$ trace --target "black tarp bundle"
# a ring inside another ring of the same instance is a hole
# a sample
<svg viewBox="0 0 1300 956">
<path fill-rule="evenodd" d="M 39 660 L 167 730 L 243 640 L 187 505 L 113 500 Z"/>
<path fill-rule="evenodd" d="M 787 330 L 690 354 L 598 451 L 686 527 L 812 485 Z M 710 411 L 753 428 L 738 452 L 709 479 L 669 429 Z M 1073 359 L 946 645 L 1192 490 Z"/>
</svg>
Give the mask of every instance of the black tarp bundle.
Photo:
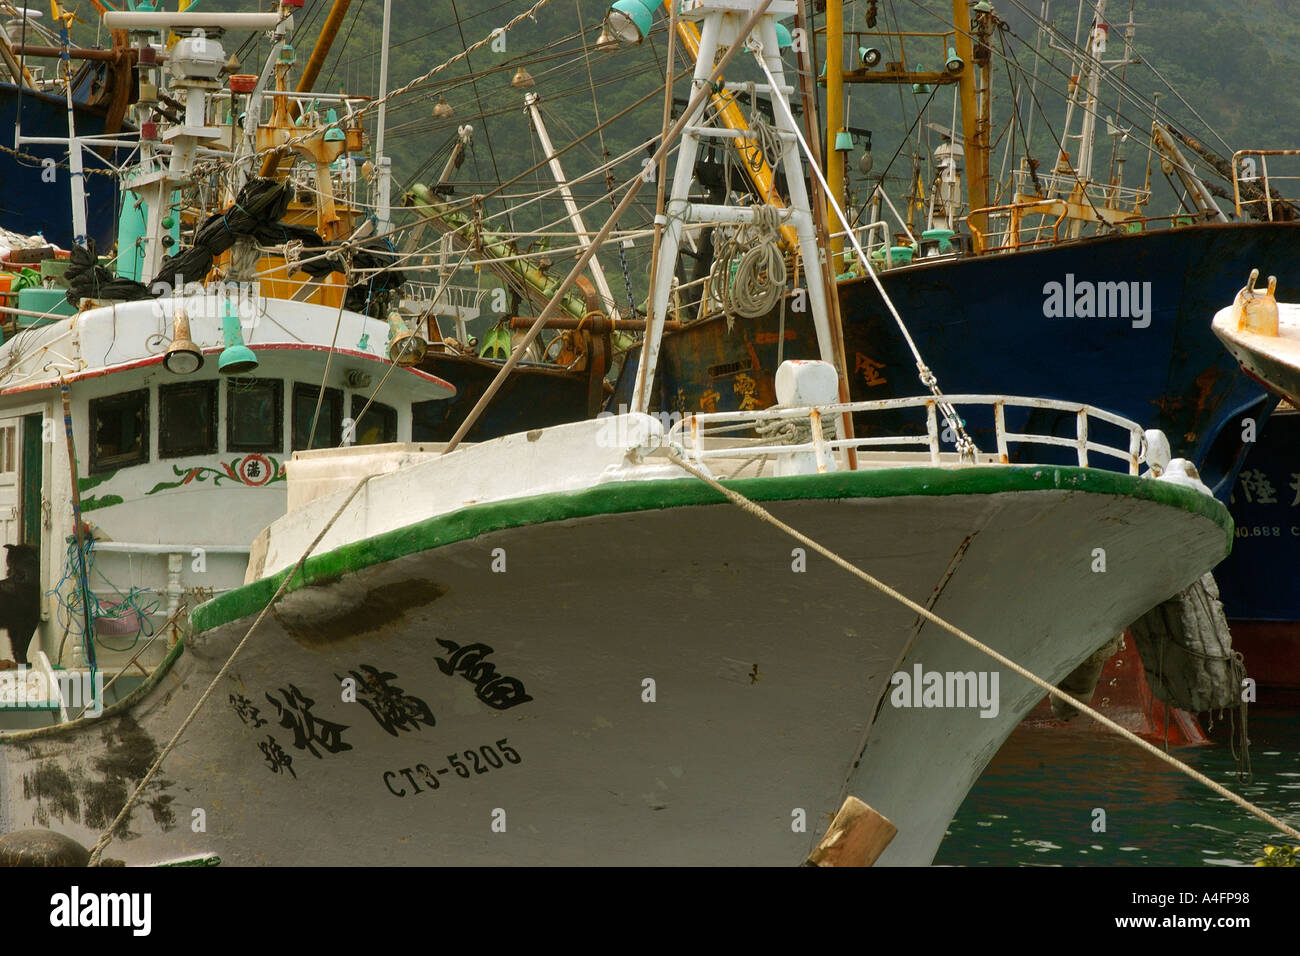
<svg viewBox="0 0 1300 956">
<path fill-rule="evenodd" d="M 98 264 L 93 239 L 87 249 L 74 248 L 66 274 L 69 284 L 67 300 L 76 306 L 82 298 L 103 298 L 135 300 L 181 292 L 186 282 L 202 282 L 212 267 L 215 257 L 230 249 L 239 238 L 251 238 L 263 246 L 298 241 L 308 250 L 339 248 L 341 243 L 328 243 L 312 228 L 282 222 L 293 194 L 288 183 L 260 178 L 251 180 L 240 191 L 230 209 L 210 216 L 196 230 L 193 247 L 163 258 L 162 269 L 148 286 L 115 276 Z M 381 272 L 349 287 L 345 300 L 346 309 L 382 316 L 386 311 L 388 297 L 405 283 L 401 273 Z M 345 270 L 342 252 L 319 257 L 314 251 L 300 269 L 316 278 Z M 371 248 L 361 247 L 351 250 L 352 267 L 359 269 L 383 269 L 390 261 L 378 251 L 385 247 L 377 244 Z"/>
<path fill-rule="evenodd" d="M 99 264 L 95 239 L 87 239 L 87 248 L 74 245 L 70 253 L 68 266 L 65 272 L 65 278 L 69 286 L 65 298 L 76 307 L 82 298 L 99 298 L 123 300 L 136 300 L 149 298 L 149 289 L 137 281 L 117 276 Z"/>
</svg>

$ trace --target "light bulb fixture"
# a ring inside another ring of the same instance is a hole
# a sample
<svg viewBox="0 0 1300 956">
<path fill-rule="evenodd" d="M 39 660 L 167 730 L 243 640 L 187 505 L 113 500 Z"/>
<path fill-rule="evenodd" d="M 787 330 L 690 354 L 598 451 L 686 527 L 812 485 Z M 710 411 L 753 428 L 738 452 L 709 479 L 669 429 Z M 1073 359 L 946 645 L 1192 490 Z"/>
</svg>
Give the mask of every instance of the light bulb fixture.
<svg viewBox="0 0 1300 956">
<path fill-rule="evenodd" d="M 344 131 L 337 125 L 332 125 L 338 123 L 338 118 L 337 111 L 331 108 L 327 110 L 325 118 L 326 123 L 329 127 L 324 134 L 324 142 L 336 142 L 345 141 L 346 137 Z"/>
<path fill-rule="evenodd" d="M 626 45 L 640 45 L 652 28 L 654 8 L 659 5 L 651 0 L 617 0 L 610 7 L 605 17 L 604 28 L 618 43 Z"/>
<path fill-rule="evenodd" d="M 427 342 L 408 327 L 399 312 L 395 310 L 388 314 L 389 332 L 387 351 L 390 361 L 401 367 L 409 367 L 417 365 L 423 360 L 428 348 Z"/>
<path fill-rule="evenodd" d="M 917 95 L 931 94 L 932 90 L 930 84 L 924 83 L 914 83 L 912 86 L 912 92 Z M 918 63 L 915 67 L 915 72 L 920 73 L 925 72 L 923 67 Z"/>
<path fill-rule="evenodd" d="M 433 117 L 437 119 L 445 119 L 451 116 L 454 111 L 450 104 L 447 103 L 444 97 L 440 94 L 437 102 L 433 108 L 432 113 Z"/>
<path fill-rule="evenodd" d="M 602 25 L 601 31 L 595 45 L 597 50 L 607 52 L 617 48 L 620 42 L 611 34 L 606 26 Z"/>
<path fill-rule="evenodd" d="M 172 373 L 181 375 L 190 374 L 201 368 L 204 362 L 203 355 L 192 340 L 188 318 L 184 310 L 177 307 L 174 314 L 174 323 L 172 340 L 166 351 L 163 362 L 165 368 Z"/>
<path fill-rule="evenodd" d="M 960 74 L 964 68 L 964 63 L 962 59 L 958 57 L 954 47 L 949 45 L 948 50 L 948 58 L 946 64 L 947 71 L 951 74 Z"/>
<path fill-rule="evenodd" d="M 858 52 L 861 64 L 864 68 L 869 69 L 879 65 L 883 57 L 882 53 L 878 48 L 864 47 L 860 47 Z"/>
<path fill-rule="evenodd" d="M 516 89 L 526 89 L 535 86 L 535 81 L 525 67 L 521 65 L 518 69 L 511 81 L 510 85 Z"/>
</svg>

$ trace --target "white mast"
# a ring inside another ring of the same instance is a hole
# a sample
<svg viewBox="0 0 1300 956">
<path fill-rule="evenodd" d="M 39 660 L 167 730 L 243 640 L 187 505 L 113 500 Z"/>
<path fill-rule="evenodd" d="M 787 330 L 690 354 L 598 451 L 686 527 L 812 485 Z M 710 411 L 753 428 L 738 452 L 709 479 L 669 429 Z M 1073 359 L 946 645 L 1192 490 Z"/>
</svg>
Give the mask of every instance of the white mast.
<svg viewBox="0 0 1300 956">
<path fill-rule="evenodd" d="M 551 141 L 539 109 L 539 97 L 531 91 L 524 96 L 526 109 L 556 182 L 580 247 L 584 252 L 591 244 L 591 236 L 587 229 L 569 186 L 562 166 Z M 616 317 L 615 301 L 598 257 L 593 257 L 590 264 L 595 286 L 604 303 L 606 313 L 612 317 Z"/>
<path fill-rule="evenodd" d="M 691 202 L 689 195 L 701 139 L 707 137 L 734 138 L 733 131 L 694 124 L 703 116 L 702 104 L 682 133 L 671 192 L 665 206 L 666 218 L 648 313 L 646 337 L 633 395 L 632 412 L 648 412 L 676 260 L 685 225 L 689 222 L 730 223 L 755 222 L 756 208 Z M 785 170 L 790 202 L 782 214 L 783 221 L 795 227 L 807 282 L 807 292 L 822 360 L 837 366 L 825 288 L 820 281 L 819 251 L 795 130 L 787 114 L 778 112 L 774 123 L 781 142 L 781 167 Z M 752 6 L 732 0 L 697 0 L 694 6 L 681 13 L 682 18 L 703 21 L 692 86 L 696 91 L 708 82 L 718 50 L 730 44 Z M 773 0 L 753 32 L 762 42 L 764 63 L 785 96 L 795 92 L 785 81 L 775 28 L 776 19 L 796 13 L 793 0 Z M 727 89 L 750 89 L 748 84 L 726 83 Z M 753 84 L 754 93 L 770 92 L 764 84 Z M 842 434 L 842 418 L 836 417 L 837 431 Z"/>
<path fill-rule="evenodd" d="M 391 0 L 385 0 L 383 16 L 379 90 L 380 102 L 378 109 L 375 151 L 377 171 L 377 232 L 380 236 L 391 229 L 391 159 L 384 154 L 386 117 L 386 104 L 383 98 L 387 92 L 391 14 Z"/>
<path fill-rule="evenodd" d="M 81 144 L 76 135 L 72 84 L 73 74 L 69 53 L 70 41 L 68 22 L 64 19 L 61 30 L 61 59 L 65 66 L 65 85 L 69 147 L 69 165 L 74 242 L 84 248 L 88 244 L 85 182 Z"/>
<path fill-rule="evenodd" d="M 1083 58 L 1083 67 L 1086 72 L 1086 88 L 1081 105 L 1082 113 L 1079 153 L 1075 169 L 1085 184 L 1091 183 L 1099 84 L 1103 68 L 1101 56 L 1105 52 L 1109 26 L 1104 22 L 1106 0 L 1097 0 L 1095 15 L 1089 37 L 1087 49 Z"/>
</svg>

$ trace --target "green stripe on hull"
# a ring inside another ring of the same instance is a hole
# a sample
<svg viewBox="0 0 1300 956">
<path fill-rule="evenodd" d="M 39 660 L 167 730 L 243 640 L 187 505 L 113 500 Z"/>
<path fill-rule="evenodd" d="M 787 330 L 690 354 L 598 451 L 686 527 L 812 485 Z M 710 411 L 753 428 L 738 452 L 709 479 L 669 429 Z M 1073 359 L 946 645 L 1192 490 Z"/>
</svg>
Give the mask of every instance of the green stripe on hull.
<svg viewBox="0 0 1300 956">
<path fill-rule="evenodd" d="M 1221 527 L 1230 550 L 1234 526 L 1226 507 L 1212 497 L 1175 484 L 1101 470 L 1061 466 L 985 466 L 954 469 L 915 467 L 781 477 L 744 478 L 728 481 L 726 486 L 757 502 L 996 494 L 1012 492 L 1064 490 L 1139 498 L 1178 507 L 1213 521 Z M 603 515 L 727 503 L 719 493 L 695 478 L 609 483 L 575 492 L 552 493 L 469 506 L 311 556 L 287 590 L 333 581 L 370 566 L 510 528 Z M 190 618 L 197 633 L 255 614 L 267 605 L 290 569 L 238 588 L 197 607 Z"/>
</svg>

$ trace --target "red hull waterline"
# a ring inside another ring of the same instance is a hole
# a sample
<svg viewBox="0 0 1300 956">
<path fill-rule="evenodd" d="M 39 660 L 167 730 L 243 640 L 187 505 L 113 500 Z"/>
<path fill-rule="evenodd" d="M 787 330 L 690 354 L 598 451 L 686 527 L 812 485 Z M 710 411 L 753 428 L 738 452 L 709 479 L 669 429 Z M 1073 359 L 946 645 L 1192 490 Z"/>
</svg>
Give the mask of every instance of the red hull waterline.
<svg viewBox="0 0 1300 956">
<path fill-rule="evenodd" d="M 1209 741 L 1195 714 L 1168 705 L 1154 697 L 1133 639 L 1126 629 L 1119 653 L 1107 661 L 1089 705 L 1125 728 L 1148 741 L 1173 746 L 1206 745 Z M 1068 722 L 1055 719 L 1046 696 L 1023 721 L 1021 726 L 1054 731 L 1107 732 L 1084 714 Z M 1234 624 L 1233 631 L 1235 645 L 1236 629 Z"/>
<path fill-rule="evenodd" d="M 1292 696 L 1300 697 L 1300 621 L 1231 620 L 1230 625 L 1234 648 L 1242 653 L 1245 661 L 1247 674 L 1256 681 L 1258 687 L 1286 691 Z"/>
</svg>

